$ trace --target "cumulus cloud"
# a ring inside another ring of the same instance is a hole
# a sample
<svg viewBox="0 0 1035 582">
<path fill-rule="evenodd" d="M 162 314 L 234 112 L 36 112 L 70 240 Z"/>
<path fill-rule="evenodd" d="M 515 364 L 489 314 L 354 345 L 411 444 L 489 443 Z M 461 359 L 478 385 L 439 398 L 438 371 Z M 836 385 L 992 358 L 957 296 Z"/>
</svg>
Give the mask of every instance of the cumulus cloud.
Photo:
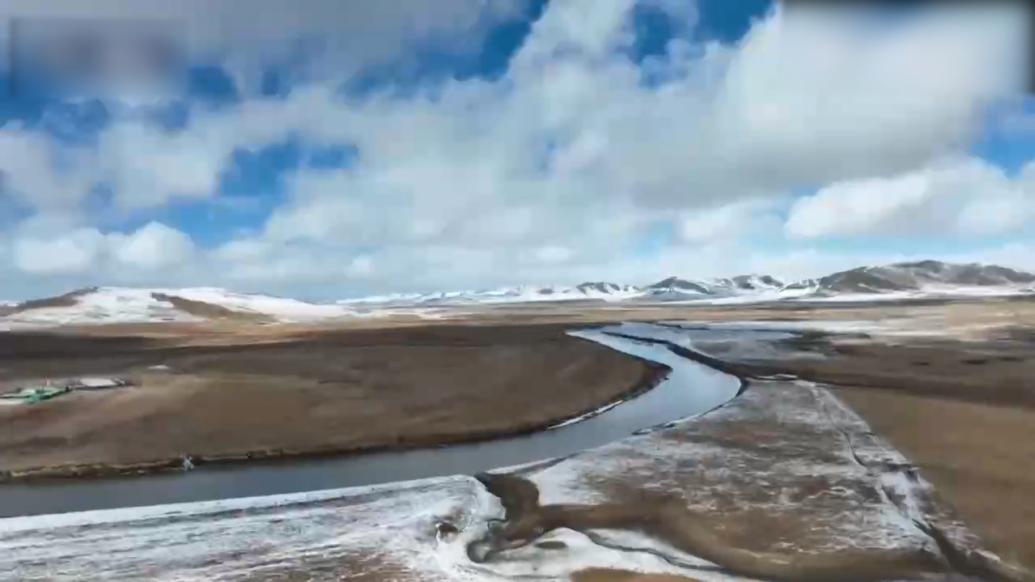
<svg viewBox="0 0 1035 582">
<path fill-rule="evenodd" d="M 7 22 L 18 18 L 159 19 L 181 24 L 185 41 L 195 60 L 222 62 L 235 76 L 241 90 L 257 89 L 265 66 L 291 65 L 300 79 L 323 78 L 345 78 L 364 67 L 405 59 L 418 47 L 427 44 L 441 51 L 459 51 L 477 46 L 485 32 L 494 25 L 522 14 L 528 5 L 528 0 L 394 0 L 390 2 L 341 2 L 337 0 L 221 0 L 214 2 L 207 0 L 92 0 L 88 3 L 72 0 L 7 0 L 0 10 L 0 41 L 5 41 Z"/>
<path fill-rule="evenodd" d="M 98 145 L 98 163 L 103 165 L 105 177 L 114 190 L 116 204 L 123 209 L 158 207 L 175 198 L 205 198 L 217 195 L 220 173 L 233 149 L 215 136 L 210 136 L 203 132 L 189 132 L 171 133 L 157 127 L 134 121 L 118 124 L 103 134 Z"/>
<path fill-rule="evenodd" d="M 188 262 L 195 250 L 193 241 L 184 233 L 157 222 L 152 222 L 128 235 L 117 234 L 109 235 L 109 243 L 113 256 L 119 263 L 137 268 L 150 270 L 172 266 Z"/>
<path fill-rule="evenodd" d="M 533 255 L 535 259 L 541 262 L 554 264 L 567 262 L 572 259 L 575 253 L 572 249 L 563 246 L 555 245 L 549 245 L 536 248 Z"/>
<path fill-rule="evenodd" d="M 370 278 L 375 272 L 376 264 L 373 258 L 369 256 L 357 256 L 351 260 L 345 270 L 346 277 L 361 278 Z"/>
<path fill-rule="evenodd" d="M 893 175 L 959 150 L 972 137 L 983 101 L 991 92 L 1012 90 L 1010 72 L 993 65 L 1009 46 L 1008 23 L 969 27 L 964 13 L 942 14 L 881 35 L 868 34 L 853 21 L 828 12 L 777 12 L 735 47 L 712 46 L 689 67 L 678 50 L 668 57 L 673 78 L 659 87 L 644 84 L 639 70 L 619 48 L 628 43 L 630 2 L 614 2 L 593 11 L 592 23 L 581 22 L 575 2 L 551 6 L 512 61 L 507 77 L 496 83 L 450 83 L 432 95 L 401 99 L 384 95 L 357 104 L 312 92 L 265 111 L 266 127 L 299 128 L 322 140 L 356 143 L 361 163 L 345 171 L 305 171 L 290 181 L 291 201 L 273 213 L 263 235 L 271 240 L 338 243 L 337 253 L 368 245 L 383 249 L 379 263 L 401 261 L 409 272 L 426 268 L 442 278 L 460 277 L 460 262 L 513 273 L 551 275 L 542 257 L 562 258 L 560 253 L 538 254 L 534 249 L 578 249 L 563 262 L 612 267 L 649 225 L 675 217 L 681 239 L 700 244 L 760 227 L 780 231 L 770 200 L 783 200 L 790 190 L 803 185 Z M 946 54 L 967 54 L 958 71 L 939 66 Z M 436 257 L 465 257 L 443 266 Z"/>
<path fill-rule="evenodd" d="M 529 0 L 444 0 L 430 3 L 419 0 L 347 3 L 336 0 L 222 0 L 213 3 L 206 0 L 97 0 L 86 4 L 72 0 L 9 0 L 0 10 L 0 74 L 4 74 L 11 24 L 19 19 L 112 19 L 116 20 L 159 19 L 180 25 L 192 62 L 222 65 L 234 76 L 237 87 L 246 97 L 258 91 L 266 72 L 272 68 L 290 77 L 285 81 L 295 84 L 326 82 L 330 87 L 367 68 L 409 59 L 425 48 L 443 53 L 475 50 L 491 27 L 527 13 Z M 98 181 L 112 187 L 116 203 L 125 211 L 151 208 L 181 197 L 205 198 L 216 195 L 220 175 L 235 149 L 264 145 L 263 137 L 279 137 L 298 128 L 275 125 L 264 129 L 263 106 L 243 107 L 233 121 L 194 124 L 188 132 L 171 132 L 141 121 L 139 113 L 130 108 L 128 119 L 121 119 L 103 136 L 94 152 L 65 147 L 60 160 L 54 160 L 56 146 L 47 137 L 0 126 L 0 174 L 7 187 L 35 206 L 81 204 Z M 259 131 L 241 131 L 239 122 Z M 71 168 L 70 157 L 83 158 Z"/>
<path fill-rule="evenodd" d="M 851 233 L 900 232 L 912 212 L 931 212 L 931 225 L 948 216 L 961 233 L 1010 232 L 1025 191 L 995 168 L 977 161 L 953 163 L 976 135 L 987 99 L 1017 90 L 1022 80 L 1012 59 L 1023 52 L 1023 21 L 997 12 L 955 8 L 927 13 L 893 26 L 878 26 L 836 9 L 777 9 L 735 45 L 699 44 L 685 36 L 670 41 L 667 53 L 644 66 L 631 58 L 633 0 L 591 1 L 551 2 L 499 79 L 451 80 L 401 93 L 390 90 L 356 98 L 327 83 L 302 84 L 283 99 L 248 98 L 231 108 L 194 112 L 186 129 L 169 131 L 134 120 L 119 120 L 99 138 L 94 154 L 120 208 L 134 210 L 159 206 L 181 197 L 213 197 L 233 151 L 296 139 L 309 144 L 351 144 L 359 155 L 347 169 L 300 168 L 285 180 L 286 198 L 259 227 L 210 251 L 183 253 L 225 279 L 273 285 L 284 281 L 341 283 L 359 279 L 385 290 L 649 276 L 677 267 L 728 272 L 746 251 L 735 239 L 759 230 L 806 240 Z M 661 253 L 648 268 L 632 253 L 660 224 L 677 233 L 676 248 Z M 783 230 L 777 215 L 792 191 L 825 185 L 818 193 L 795 204 Z M 666 0 L 646 2 L 682 20 L 695 18 L 693 10 Z M 491 2 L 494 17 L 465 15 L 459 28 L 480 28 L 483 19 L 507 18 L 508 11 Z M 971 191 L 994 186 L 993 195 L 938 194 L 946 188 Z M 458 30 L 435 14 L 426 25 L 437 32 Z M 441 11 L 468 9 L 458 0 Z M 956 199 L 955 207 L 934 201 Z"/>
<path fill-rule="evenodd" d="M 740 237 L 750 233 L 771 232 L 774 225 L 780 225 L 778 213 L 778 201 L 764 199 L 735 202 L 714 208 L 688 212 L 678 222 L 678 235 L 685 242 L 706 242 Z"/>
<path fill-rule="evenodd" d="M 1030 164 L 1015 178 L 1008 177 L 1002 169 L 979 159 L 968 158 L 943 162 L 915 171 L 889 177 L 835 183 L 795 203 L 790 212 L 785 227 L 788 236 L 805 239 L 835 236 L 884 235 L 888 234 L 920 236 L 935 234 L 971 236 L 1008 234 L 1028 225 L 1035 216 L 1035 164 Z"/>
<path fill-rule="evenodd" d="M 43 238 L 31 236 L 17 240 L 14 245 L 14 260 L 17 267 L 26 273 L 47 275 L 52 274 L 75 274 L 85 272 L 95 267 L 103 252 L 106 237 L 94 229 L 80 228 L 60 236 Z"/>
<path fill-rule="evenodd" d="M 0 194 L 6 194 L 34 207 L 52 210 L 63 210 L 70 204 L 76 204 L 86 195 L 95 178 L 94 172 L 76 152 L 64 154 L 46 135 L 11 124 L 0 125 Z"/>
<path fill-rule="evenodd" d="M 577 1 L 552 4 L 512 60 L 508 74 L 497 82 L 455 82 L 407 97 L 380 96 L 356 103 L 321 85 L 294 92 L 287 100 L 252 100 L 227 111 L 199 116 L 184 132 L 147 131 L 136 124 L 115 127 L 102 142 L 103 156 L 121 165 L 137 143 L 143 164 L 121 176 L 132 200 L 211 190 L 231 153 L 238 147 L 255 147 L 296 135 L 320 143 L 349 143 L 357 146 L 368 186 L 395 189 L 395 195 L 475 200 L 510 198 L 631 198 L 637 205 L 669 208 L 709 206 L 743 197 L 783 193 L 801 185 L 901 172 L 962 148 L 975 135 L 983 103 L 992 94 L 1013 91 L 1022 80 L 1010 62 L 1022 43 L 1016 21 L 989 14 L 976 24 L 970 10 L 948 9 L 877 35 L 836 10 L 778 11 L 755 27 L 737 47 L 706 46 L 703 53 L 675 50 L 659 65 L 669 69 L 669 81 L 658 87 L 643 83 L 641 71 L 619 48 L 629 43 L 631 0 L 615 0 L 582 11 Z M 448 183 L 455 192 L 442 195 Z"/>
<path fill-rule="evenodd" d="M 93 227 L 64 227 L 60 224 L 41 225 L 22 233 L 13 240 L 14 265 L 22 272 L 41 275 L 60 275 L 85 274 L 100 278 L 105 277 L 124 280 L 163 268 L 179 266 L 188 262 L 195 251 L 193 242 L 186 234 L 157 222 L 152 222 L 126 235 L 118 232 L 104 233 Z"/>
</svg>

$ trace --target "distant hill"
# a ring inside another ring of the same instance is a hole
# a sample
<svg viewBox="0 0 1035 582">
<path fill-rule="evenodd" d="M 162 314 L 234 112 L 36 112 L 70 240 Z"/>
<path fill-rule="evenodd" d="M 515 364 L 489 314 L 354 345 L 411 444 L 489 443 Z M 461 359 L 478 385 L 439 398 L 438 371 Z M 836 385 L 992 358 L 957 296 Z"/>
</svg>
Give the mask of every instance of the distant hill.
<svg viewBox="0 0 1035 582">
<path fill-rule="evenodd" d="M 935 294 L 940 295 L 985 293 L 994 294 L 1027 293 L 1035 283 L 1035 275 L 995 265 L 955 264 L 930 260 L 877 266 L 866 266 L 831 274 L 820 278 L 787 282 L 768 274 L 753 274 L 714 279 L 690 279 L 673 276 L 644 286 L 624 285 L 612 282 L 587 282 L 571 287 L 556 286 L 536 287 L 526 286 L 477 291 L 460 291 L 414 295 L 363 298 L 341 302 L 347 305 L 439 305 L 582 301 L 634 302 L 757 301 L 806 300 L 810 298 L 828 300 L 843 296 L 856 300 L 869 295 L 876 299 L 891 293 Z"/>
<path fill-rule="evenodd" d="M 150 289 L 113 287 L 96 287 L 82 289 L 57 296 L 26 301 L 7 308 L 7 313 L 0 313 L 0 322 L 19 324 L 79 324 L 196 321 L 200 320 L 227 319 L 256 322 L 303 321 L 350 315 L 352 311 L 342 306 L 314 304 L 291 299 L 251 294 L 243 294 L 215 288 Z"/>
<path fill-rule="evenodd" d="M 879 293 L 895 291 L 912 291 L 938 287 L 986 287 L 1022 285 L 1035 283 L 1035 275 L 995 265 L 965 264 L 953 264 L 929 260 L 930 261 L 911 262 L 872 267 L 862 267 L 829 275 L 819 279 L 817 283 L 818 291 L 829 294 L 844 293 Z"/>
<path fill-rule="evenodd" d="M 854 268 L 817 278 L 786 283 L 770 275 L 754 274 L 715 279 L 687 279 L 673 276 L 643 287 L 606 281 L 592 281 L 573 286 L 525 286 L 473 291 L 453 291 L 422 294 L 401 294 L 346 300 L 331 304 L 317 304 L 293 299 L 241 293 L 216 288 L 146 289 L 115 287 L 94 287 L 16 304 L 0 303 L 0 329 L 14 325 L 48 325 L 212 320 L 235 320 L 259 323 L 291 322 L 377 315 L 387 310 L 415 309 L 414 314 L 443 307 L 530 303 L 593 302 L 628 303 L 708 303 L 794 301 L 877 300 L 887 298 L 917 298 L 941 296 L 1035 294 L 1035 274 L 994 265 L 958 264 L 930 260 Z"/>
</svg>

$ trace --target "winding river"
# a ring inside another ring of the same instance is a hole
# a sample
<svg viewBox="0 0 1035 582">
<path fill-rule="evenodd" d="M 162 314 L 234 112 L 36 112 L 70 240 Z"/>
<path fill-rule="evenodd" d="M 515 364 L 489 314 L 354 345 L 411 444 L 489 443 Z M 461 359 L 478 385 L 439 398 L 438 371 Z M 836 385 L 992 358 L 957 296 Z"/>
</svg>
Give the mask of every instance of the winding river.
<svg viewBox="0 0 1035 582">
<path fill-rule="evenodd" d="M 706 412 L 734 397 L 740 387 L 739 379 L 679 356 L 662 346 L 607 334 L 610 330 L 629 335 L 631 326 L 615 326 L 570 333 L 574 336 L 671 367 L 672 373 L 654 389 L 586 419 L 534 434 L 475 443 L 402 451 L 389 451 L 330 459 L 298 460 L 237 465 L 209 466 L 194 471 L 119 478 L 5 484 L 0 487 L 0 517 L 34 515 L 279 494 L 375 484 L 457 474 L 469 474 L 563 456 L 624 438 L 637 431 Z M 634 327 L 636 337 L 673 341 L 673 329 L 639 324 Z"/>
</svg>

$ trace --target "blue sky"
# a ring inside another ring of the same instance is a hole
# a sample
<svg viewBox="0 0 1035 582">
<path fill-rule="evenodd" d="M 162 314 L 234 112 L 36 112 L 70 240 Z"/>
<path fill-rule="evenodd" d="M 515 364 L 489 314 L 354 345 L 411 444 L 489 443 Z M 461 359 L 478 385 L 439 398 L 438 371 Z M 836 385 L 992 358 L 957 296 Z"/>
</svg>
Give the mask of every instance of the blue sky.
<svg viewBox="0 0 1035 582">
<path fill-rule="evenodd" d="M 435 11 L 410 0 L 381 8 L 312 0 L 293 13 L 280 0 L 265 0 L 263 15 L 237 0 L 228 0 L 206 17 L 230 28 L 190 27 L 182 91 L 144 101 L 109 95 L 71 98 L 35 91 L 8 92 L 0 101 L 0 274 L 7 283 L 0 295 L 14 299 L 87 285 L 215 285 L 324 298 L 404 291 L 602 280 L 642 283 L 671 274 L 706 277 L 764 270 L 793 279 L 863 263 L 922 257 L 998 262 L 1034 269 L 1035 170 L 1027 169 L 1035 151 L 1035 105 L 1016 93 L 1022 68 L 1006 56 L 1024 53 L 1016 18 L 942 11 L 905 20 L 869 21 L 833 10 L 796 9 L 765 1 L 665 0 L 445 2 Z M 105 0 L 91 13 L 117 20 L 169 9 L 175 17 L 197 18 L 197 7 Z M 1 19 L 64 17 L 84 8 L 61 0 L 46 10 L 27 0 L 16 0 Z"/>
</svg>

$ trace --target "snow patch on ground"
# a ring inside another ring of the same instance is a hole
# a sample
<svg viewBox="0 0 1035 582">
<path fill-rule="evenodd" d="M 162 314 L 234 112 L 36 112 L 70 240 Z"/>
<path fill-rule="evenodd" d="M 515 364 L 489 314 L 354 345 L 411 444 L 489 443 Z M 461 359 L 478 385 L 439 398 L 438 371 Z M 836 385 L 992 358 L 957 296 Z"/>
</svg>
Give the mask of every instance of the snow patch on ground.
<svg viewBox="0 0 1035 582">
<path fill-rule="evenodd" d="M 156 507 L 0 520 L 0 569 L 17 579 L 77 580 L 86 579 L 123 580 L 241 580 L 259 578 L 284 578 L 303 570 L 315 573 L 308 579 L 346 579 L 353 575 L 382 573 L 383 579 L 442 580 L 485 580 L 466 557 L 466 544 L 484 535 L 487 521 L 503 515 L 498 501 L 473 479 L 459 477 L 385 486 Z"/>
<path fill-rule="evenodd" d="M 194 517 L 236 511 L 266 509 L 316 503 L 355 496 L 392 492 L 401 488 L 413 488 L 448 484 L 462 478 L 448 477 L 419 480 L 409 482 L 323 490 L 286 494 L 138 507 L 134 507 L 56 514 L 4 518 L 0 519 L 0 535 L 36 529 L 75 527 L 168 519 L 175 517 Z"/>
<path fill-rule="evenodd" d="M 118 379 L 99 377 L 81 377 L 77 379 L 78 384 L 87 388 L 98 388 L 118 386 L 125 383 Z"/>
<path fill-rule="evenodd" d="M 661 325 L 645 323 L 623 323 L 618 332 L 641 337 L 649 337 L 661 340 L 719 359 L 734 362 L 753 360 L 806 359 L 824 359 L 824 354 L 797 348 L 787 341 L 797 337 L 796 330 L 775 326 L 747 326 L 691 322 L 687 321 L 670 321 Z"/>
<path fill-rule="evenodd" d="M 625 400 L 619 400 L 604 405 L 592 411 L 548 427 L 547 430 L 555 430 L 579 423 L 604 413 L 622 404 Z"/>
<path fill-rule="evenodd" d="M 913 317 L 888 317 L 880 320 L 845 319 L 847 320 L 821 319 L 788 321 L 748 320 L 733 322 L 708 322 L 685 320 L 664 322 L 668 324 L 684 327 L 692 338 L 695 334 L 695 328 L 699 329 L 698 335 L 702 341 L 713 344 L 726 340 L 740 342 L 744 344 L 757 343 L 769 343 L 783 339 L 790 339 L 799 333 L 813 331 L 834 334 L 861 334 L 891 337 L 935 337 L 949 335 L 943 321 L 927 321 Z M 760 354 L 759 359 L 769 359 L 766 355 Z"/>
<path fill-rule="evenodd" d="M 707 571 L 699 572 L 690 568 L 712 569 L 711 564 L 662 544 L 636 532 L 620 532 L 608 530 L 597 530 L 588 535 L 577 531 L 561 528 L 552 531 L 538 539 L 536 543 L 504 552 L 502 558 L 491 562 L 492 571 L 506 580 L 569 580 L 571 573 L 591 568 L 604 568 L 654 574 L 691 575 L 703 582 L 741 580 L 745 579 Z M 634 549 L 633 551 L 622 548 L 609 547 L 612 543 Z M 682 563 L 678 566 L 672 563 L 677 560 Z M 557 549 L 543 549 L 543 545 Z"/>
<path fill-rule="evenodd" d="M 470 562 L 467 545 L 484 537 L 492 521 L 504 516 L 500 502 L 472 478 L 454 477 L 408 483 L 253 498 L 0 520 L 0 569 L 19 579 L 75 580 L 79 579 L 238 580 L 307 574 L 309 579 L 346 579 L 364 574 L 374 579 L 449 580 L 563 579 L 585 567 L 608 567 L 652 573 L 673 573 L 708 581 L 737 579 L 710 569 L 709 564 L 638 531 L 595 530 L 584 533 L 558 528 L 533 544 L 509 550 L 487 564 Z M 774 540 L 769 551 L 790 559 L 799 552 L 936 550 L 932 540 L 916 525 L 930 518 L 931 503 L 928 485 L 915 476 L 908 461 L 824 387 L 808 382 L 758 381 L 736 400 L 691 421 L 587 451 L 558 462 L 525 467 L 521 474 L 538 485 L 541 504 L 615 504 L 615 490 L 662 495 L 713 525 L 728 519 L 735 529 L 773 518 L 796 535 Z M 647 324 L 615 327 L 658 339 L 683 332 Z M 675 356 L 662 346 L 642 344 L 643 349 L 665 357 Z M 969 536 L 963 525 L 953 524 L 954 540 Z M 600 329 L 580 335 L 607 341 Z"/>
<path fill-rule="evenodd" d="M 796 548 L 809 551 L 890 550 L 911 547 L 931 548 L 932 541 L 893 505 L 875 495 L 881 478 L 856 461 L 856 454 L 875 462 L 908 465 L 907 461 L 885 443 L 875 439 L 864 421 L 842 409 L 827 390 L 804 383 L 766 382 L 751 389 L 731 403 L 694 420 L 678 423 L 675 428 L 629 439 L 589 451 L 527 475 L 539 487 L 541 504 L 598 504 L 608 502 L 612 490 L 624 483 L 641 484 L 645 490 L 682 499 L 690 512 L 720 516 L 734 508 L 753 511 L 792 523 L 808 523 L 805 532 L 795 542 Z M 856 437 L 850 444 L 845 435 Z"/>
<path fill-rule="evenodd" d="M 1033 290 L 1030 286 L 1018 285 L 972 286 L 935 284 L 928 284 L 917 290 L 876 292 L 870 293 L 840 293 L 826 296 L 822 295 L 804 295 L 794 299 L 809 302 L 829 303 L 850 302 L 880 302 L 925 299 L 981 297 L 1004 297 L 1031 294 Z"/>
</svg>

